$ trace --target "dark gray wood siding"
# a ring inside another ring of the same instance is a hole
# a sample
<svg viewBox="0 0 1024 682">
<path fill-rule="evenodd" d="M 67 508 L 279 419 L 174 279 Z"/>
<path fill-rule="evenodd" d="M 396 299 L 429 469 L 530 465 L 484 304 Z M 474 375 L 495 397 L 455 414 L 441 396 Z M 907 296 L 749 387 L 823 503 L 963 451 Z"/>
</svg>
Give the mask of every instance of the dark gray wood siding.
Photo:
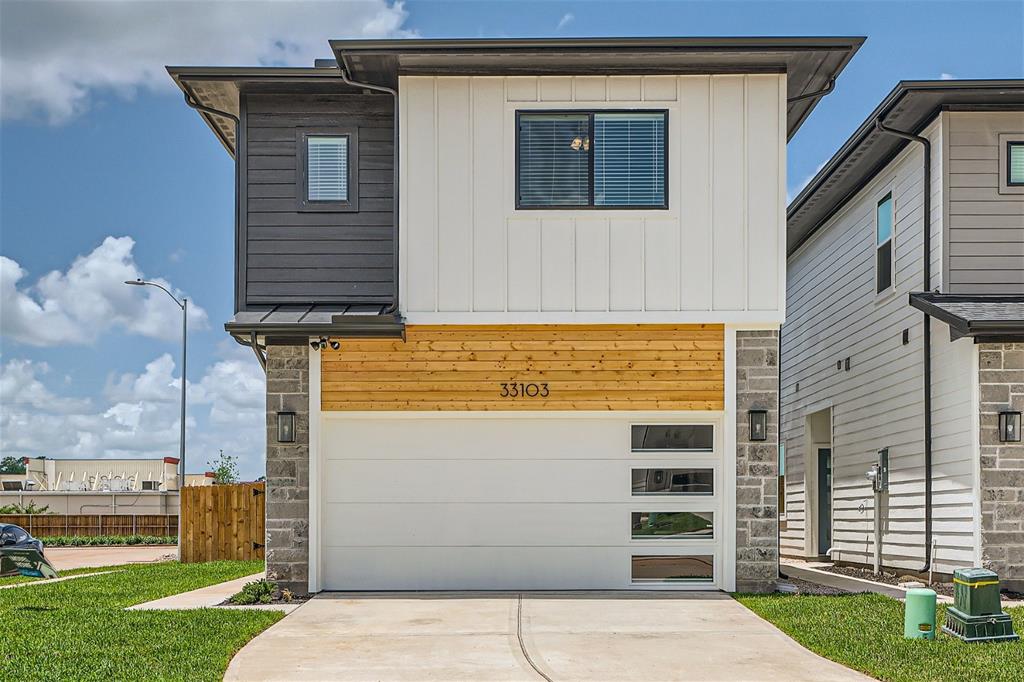
<svg viewBox="0 0 1024 682">
<path fill-rule="evenodd" d="M 393 102 L 388 95 L 368 94 L 309 95 L 246 94 L 243 109 L 242 177 L 240 191 L 243 209 L 240 219 L 239 249 L 238 308 L 287 303 L 390 303 L 393 296 L 393 153 L 394 149 Z M 351 126 L 358 130 L 358 212 L 300 211 L 297 201 L 298 155 L 296 146 L 297 130 Z"/>
</svg>

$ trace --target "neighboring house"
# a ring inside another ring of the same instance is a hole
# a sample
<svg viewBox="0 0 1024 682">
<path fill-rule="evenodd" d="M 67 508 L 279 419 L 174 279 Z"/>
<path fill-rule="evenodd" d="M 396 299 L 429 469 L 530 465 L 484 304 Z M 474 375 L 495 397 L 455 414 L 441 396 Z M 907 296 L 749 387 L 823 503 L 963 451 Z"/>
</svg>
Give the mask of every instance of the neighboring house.
<svg viewBox="0 0 1024 682">
<path fill-rule="evenodd" d="M 1024 402 L 1024 80 L 900 82 L 788 207 L 787 319 L 782 331 L 781 400 L 786 487 L 781 544 L 782 555 L 817 558 L 830 550 L 833 560 L 912 573 L 930 571 L 948 575 L 958 567 L 985 565 L 998 571 L 1005 584 L 1024 589 L 1024 448 L 1018 432 L 1003 443 L 998 432 L 1000 414 L 1018 429 Z M 928 169 L 922 142 L 880 130 L 876 124 L 926 138 L 930 146 Z M 878 493 L 865 474 L 880 464 Z"/>
<path fill-rule="evenodd" d="M 179 508 L 177 467 L 179 460 L 173 457 L 150 459 L 65 459 L 24 457 L 23 461 L 26 470 L 24 474 L 0 474 L 0 506 L 15 504 L 25 506 L 32 503 L 39 507 L 46 507 L 50 513 L 71 514 L 176 514 Z"/>
<path fill-rule="evenodd" d="M 771 589 L 777 576 L 777 341 L 784 314 L 785 145 L 863 41 L 859 38 L 659 38 L 651 39 L 333 41 L 334 58 L 311 68 L 170 67 L 169 72 L 237 162 L 235 315 L 225 329 L 259 356 L 267 371 L 267 567 L 284 585 L 300 590 L 663 588 Z"/>
</svg>

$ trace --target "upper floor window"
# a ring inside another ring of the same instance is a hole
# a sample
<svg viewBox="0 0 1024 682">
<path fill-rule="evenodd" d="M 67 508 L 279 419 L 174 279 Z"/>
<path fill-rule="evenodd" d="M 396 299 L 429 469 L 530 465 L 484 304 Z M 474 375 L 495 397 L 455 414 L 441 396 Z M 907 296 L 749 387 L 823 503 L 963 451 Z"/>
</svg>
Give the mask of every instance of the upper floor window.
<svg viewBox="0 0 1024 682">
<path fill-rule="evenodd" d="M 894 256 L 893 240 L 894 220 L 893 200 L 891 191 L 877 202 L 876 209 L 875 229 L 876 235 L 876 293 L 881 293 L 892 288 L 893 284 Z"/>
<path fill-rule="evenodd" d="M 298 197 L 301 210 L 341 211 L 357 211 L 356 200 L 358 186 L 356 176 L 357 139 L 355 129 L 301 129 L 298 134 L 299 162 Z"/>
<path fill-rule="evenodd" d="M 1024 186 L 1024 140 L 1007 142 L 1006 158 L 1007 156 L 1006 177 L 1008 186 Z"/>
<path fill-rule="evenodd" d="M 517 208 L 564 208 L 667 209 L 667 156 L 666 133 L 667 111 L 570 111 L 566 112 L 517 112 Z"/>
</svg>

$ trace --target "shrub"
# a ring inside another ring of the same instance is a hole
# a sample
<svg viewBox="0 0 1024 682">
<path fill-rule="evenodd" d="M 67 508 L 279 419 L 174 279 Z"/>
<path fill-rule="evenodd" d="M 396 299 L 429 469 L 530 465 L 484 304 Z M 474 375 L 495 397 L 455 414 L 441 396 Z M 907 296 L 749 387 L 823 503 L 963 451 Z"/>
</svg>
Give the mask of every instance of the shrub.
<svg viewBox="0 0 1024 682">
<path fill-rule="evenodd" d="M 104 535 L 102 536 L 55 536 L 38 538 L 48 547 L 111 546 L 140 545 L 177 545 L 177 536 L 156 536 L 142 535 L 116 536 Z"/>
<path fill-rule="evenodd" d="M 266 604 L 271 602 L 277 589 L 276 583 L 262 579 L 246 583 L 243 587 L 241 591 L 231 597 L 229 601 L 234 604 L 241 605 L 257 604 L 258 603 Z"/>
<path fill-rule="evenodd" d="M 49 512 L 48 505 L 40 507 L 36 506 L 34 501 L 30 501 L 27 505 L 23 506 L 16 503 L 0 506 L 0 514 L 15 514 L 19 515 L 30 514 L 47 514 L 56 512 Z"/>
</svg>

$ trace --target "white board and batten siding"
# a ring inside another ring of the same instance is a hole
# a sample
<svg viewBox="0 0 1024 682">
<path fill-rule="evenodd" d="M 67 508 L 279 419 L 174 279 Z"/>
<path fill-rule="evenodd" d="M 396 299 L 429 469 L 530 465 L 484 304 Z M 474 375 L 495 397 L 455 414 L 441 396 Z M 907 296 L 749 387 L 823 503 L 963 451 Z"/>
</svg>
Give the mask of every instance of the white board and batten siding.
<svg viewBox="0 0 1024 682">
<path fill-rule="evenodd" d="M 923 152 L 919 145 L 909 145 L 788 260 L 788 315 L 782 331 L 782 438 L 786 448 L 786 528 L 780 536 L 783 555 L 806 556 L 828 549 L 815 547 L 815 500 L 806 482 L 817 486 L 816 456 L 806 429 L 808 416 L 831 407 L 833 487 L 832 543 L 835 559 L 872 565 L 874 554 L 874 496 L 865 474 L 882 447 L 890 448 L 890 492 L 883 496 L 882 564 L 909 569 L 921 568 L 925 554 L 924 529 L 922 314 L 908 304 L 908 293 L 922 290 Z M 977 562 L 977 456 L 972 437 L 976 351 L 968 339 L 950 343 L 947 326 L 932 320 L 933 413 L 933 492 L 936 571 L 947 572 Z M 895 291 L 880 295 L 875 294 L 875 211 L 877 203 L 890 190 L 895 200 Z M 943 285 L 943 128 L 938 118 L 924 133 L 933 142 L 932 208 L 932 288 Z M 902 344 L 902 330 L 909 329 L 909 344 Z"/>
<path fill-rule="evenodd" d="M 401 305 L 410 323 L 679 322 L 781 322 L 784 313 L 785 163 L 785 76 L 780 74 L 753 75 L 521 77 L 401 77 Z M 668 111 L 668 210 L 515 210 L 516 110 L 652 109 Z"/>
<path fill-rule="evenodd" d="M 1024 293 L 1024 193 L 1000 186 L 1000 165 L 1005 166 L 1004 149 L 1007 137 L 1024 141 L 1024 111 L 1007 112 L 943 112 L 943 122 L 949 133 L 944 139 L 948 171 L 945 197 L 948 220 L 945 269 L 949 274 L 944 291 L 951 293 Z"/>
</svg>

